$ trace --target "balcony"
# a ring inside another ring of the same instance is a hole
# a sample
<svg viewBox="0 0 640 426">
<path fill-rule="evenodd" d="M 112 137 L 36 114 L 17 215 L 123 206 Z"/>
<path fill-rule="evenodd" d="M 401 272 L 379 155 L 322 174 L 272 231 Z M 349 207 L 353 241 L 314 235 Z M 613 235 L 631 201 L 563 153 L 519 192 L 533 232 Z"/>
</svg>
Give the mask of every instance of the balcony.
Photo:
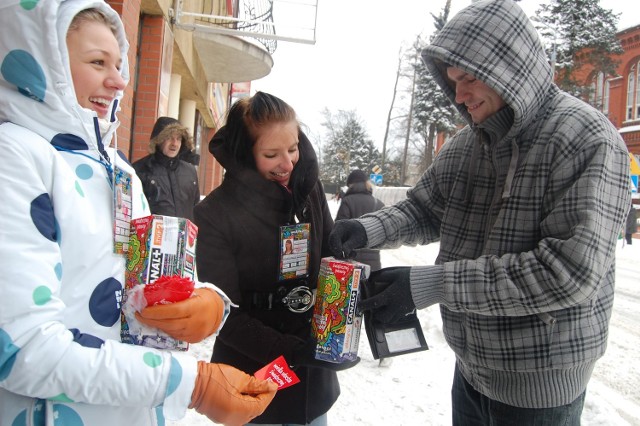
<svg viewBox="0 0 640 426">
<path fill-rule="evenodd" d="M 277 49 L 277 40 L 281 40 L 315 44 L 315 15 L 318 3 L 302 4 L 307 7 L 312 6 L 314 15 L 313 38 L 294 37 L 276 34 L 276 27 L 273 18 L 273 0 L 241 0 L 237 5 L 237 17 L 204 13 L 200 11 L 188 11 L 183 8 L 183 1 L 178 1 L 172 19 L 176 28 L 193 32 L 193 45 L 202 65 L 207 81 L 211 82 L 228 83 L 245 82 L 259 79 L 269 74 L 273 66 L 272 54 Z M 211 9 L 211 3 L 206 1 L 201 4 L 203 9 L 207 8 Z"/>
</svg>

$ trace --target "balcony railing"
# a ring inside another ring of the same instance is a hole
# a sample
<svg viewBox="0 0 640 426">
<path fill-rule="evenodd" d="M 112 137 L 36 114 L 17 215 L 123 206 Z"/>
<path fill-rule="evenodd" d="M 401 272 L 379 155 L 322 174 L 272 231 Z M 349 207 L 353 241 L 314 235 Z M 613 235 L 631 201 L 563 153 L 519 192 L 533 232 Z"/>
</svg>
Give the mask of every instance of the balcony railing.
<svg viewBox="0 0 640 426">
<path fill-rule="evenodd" d="M 261 43 L 271 55 L 277 49 L 277 40 L 309 44 L 315 44 L 315 28 L 317 13 L 317 0 L 239 0 L 237 17 L 228 16 L 183 10 L 183 2 L 179 0 L 174 15 L 174 24 L 179 28 L 191 31 L 199 31 L 252 38 Z M 302 25 L 288 25 L 274 21 L 274 2 L 279 8 L 278 12 L 285 22 L 289 15 L 290 21 L 302 22 Z"/>
</svg>

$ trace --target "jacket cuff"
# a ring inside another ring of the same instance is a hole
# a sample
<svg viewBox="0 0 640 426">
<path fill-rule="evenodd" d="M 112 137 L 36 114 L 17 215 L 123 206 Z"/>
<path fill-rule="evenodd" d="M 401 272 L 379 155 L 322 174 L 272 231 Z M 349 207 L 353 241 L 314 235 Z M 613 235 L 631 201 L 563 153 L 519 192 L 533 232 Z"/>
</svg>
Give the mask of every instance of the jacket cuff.
<svg viewBox="0 0 640 426">
<path fill-rule="evenodd" d="M 186 354 L 173 351 L 170 355 L 170 366 L 169 377 L 165 394 L 165 398 L 162 407 L 164 417 L 170 420 L 179 420 L 183 418 L 189 405 L 190 405 L 197 375 L 197 362 L 195 358 Z"/>
<path fill-rule="evenodd" d="M 444 303 L 444 290 L 443 286 L 444 266 L 440 265 L 427 266 L 411 267 L 410 274 L 410 282 L 412 297 L 415 305 L 417 309 L 422 309 L 437 303 Z"/>
<path fill-rule="evenodd" d="M 375 217 L 369 217 L 357 219 L 363 226 L 366 232 L 367 238 L 367 242 L 366 247 L 370 248 L 374 248 L 382 244 L 386 241 L 386 233 L 381 221 Z"/>
</svg>

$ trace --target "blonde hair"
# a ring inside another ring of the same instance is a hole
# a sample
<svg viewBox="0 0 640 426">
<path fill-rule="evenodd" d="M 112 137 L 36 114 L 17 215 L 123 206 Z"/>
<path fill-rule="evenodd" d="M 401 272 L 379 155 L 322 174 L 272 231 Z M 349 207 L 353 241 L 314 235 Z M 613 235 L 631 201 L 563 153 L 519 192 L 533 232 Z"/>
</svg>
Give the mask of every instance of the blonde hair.
<svg viewBox="0 0 640 426">
<path fill-rule="evenodd" d="M 110 20 L 108 16 L 103 12 L 98 9 L 94 8 L 88 8 L 90 9 L 85 9 L 76 14 L 72 20 L 69 27 L 68 32 L 77 31 L 82 24 L 89 22 L 94 22 L 101 23 L 108 27 L 116 37 L 118 34 L 118 29 L 114 22 Z"/>
</svg>

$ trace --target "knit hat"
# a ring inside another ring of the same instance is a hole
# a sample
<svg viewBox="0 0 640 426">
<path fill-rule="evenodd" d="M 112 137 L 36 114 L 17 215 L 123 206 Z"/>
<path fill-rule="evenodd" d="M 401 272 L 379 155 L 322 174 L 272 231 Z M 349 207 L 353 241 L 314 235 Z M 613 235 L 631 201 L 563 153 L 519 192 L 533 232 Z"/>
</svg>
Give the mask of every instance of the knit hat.
<svg viewBox="0 0 640 426">
<path fill-rule="evenodd" d="M 353 170 L 349 175 L 347 179 L 347 185 L 352 185 L 350 184 L 361 182 L 365 182 L 369 181 L 369 177 L 366 174 L 366 173 L 360 170 Z"/>
</svg>

